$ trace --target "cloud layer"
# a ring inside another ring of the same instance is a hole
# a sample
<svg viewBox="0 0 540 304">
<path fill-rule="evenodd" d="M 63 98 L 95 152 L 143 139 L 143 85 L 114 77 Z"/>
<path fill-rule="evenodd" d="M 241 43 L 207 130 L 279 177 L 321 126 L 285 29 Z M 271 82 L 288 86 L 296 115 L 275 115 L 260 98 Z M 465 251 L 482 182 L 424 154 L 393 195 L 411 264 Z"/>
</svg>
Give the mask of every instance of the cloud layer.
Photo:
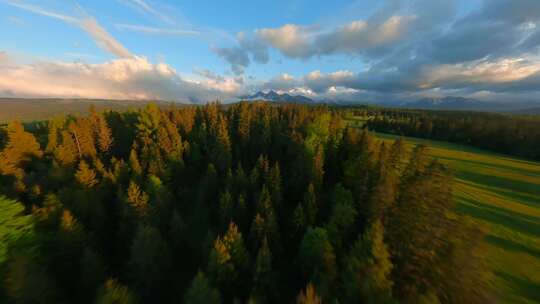
<svg viewBox="0 0 540 304">
<path fill-rule="evenodd" d="M 540 0 L 482 0 L 476 8 L 468 12 L 458 14 L 457 1 L 445 0 L 406 0 L 400 1 L 389 1 L 365 20 L 356 20 L 333 27 L 288 24 L 275 28 L 260 28 L 248 34 L 242 33 L 243 41 L 247 37 L 259 46 L 258 51 L 268 53 L 268 49 L 274 49 L 287 58 L 298 59 L 344 54 L 362 61 L 365 68 L 361 72 L 343 71 L 324 74 L 317 71 L 295 78 L 287 74 L 275 77 L 261 84 L 261 88 L 283 90 L 301 90 L 312 92 L 322 98 L 330 97 L 337 92 L 350 94 L 349 98 L 367 95 L 396 97 L 419 94 L 454 94 L 472 96 L 489 96 L 502 95 L 512 92 L 531 93 L 531 99 L 540 96 L 540 46 Z M 241 72 L 251 64 L 255 52 L 240 39 L 238 46 L 220 50 L 230 56 L 223 56 L 232 66 L 236 72 Z M 240 61 L 235 57 L 230 54 L 243 54 Z"/>
<path fill-rule="evenodd" d="M 106 62 L 93 64 L 78 62 L 50 61 L 41 61 L 29 63 L 21 63 L 11 54 L 0 51 L 0 96 L 27 97 L 45 97 L 84 98 L 166 100 L 194 103 L 206 102 L 210 100 L 225 99 L 240 94 L 241 86 L 238 79 L 223 77 L 211 77 L 212 73 L 208 70 L 201 80 L 187 79 L 182 77 L 171 67 L 165 63 L 152 64 L 146 57 L 134 55 L 102 27 L 95 18 L 88 16 L 77 18 L 21 2 L 7 1 L 8 4 L 30 12 L 55 19 L 80 28 L 89 34 L 98 46 L 118 58 Z M 170 30 L 124 25 L 123 29 L 147 32 L 153 34 L 180 35 L 197 33 L 189 31 Z M 143 1 L 133 0 L 132 3 L 139 6 L 148 13 L 165 18 Z"/>
<path fill-rule="evenodd" d="M 51 96 L 69 98 L 146 99 L 171 100 L 195 103 L 203 102 L 236 95 L 240 87 L 234 79 L 225 78 L 196 81 L 183 79 L 169 66 L 163 63 L 155 64 L 150 63 L 146 58 L 134 56 L 133 57 L 116 59 L 103 63 L 95 64 L 56 62 L 41 62 L 30 64 L 0 64 L 0 95 L 5 96 L 34 97 L 46 97 Z"/>
<path fill-rule="evenodd" d="M 361 101 L 380 99 L 396 99 L 432 95 L 457 95 L 488 99 L 528 98 L 532 100 L 540 98 L 540 0 L 480 0 L 469 11 L 458 8 L 456 0 L 388 0 L 364 20 L 352 18 L 339 24 L 285 24 L 274 27 L 265 27 L 229 34 L 232 46 L 215 45 L 212 39 L 208 42 L 211 52 L 229 64 L 233 76 L 225 76 L 206 69 L 196 69 L 191 76 L 182 76 L 165 63 L 154 64 L 144 57 L 135 55 L 110 34 L 95 18 L 86 14 L 79 18 L 20 1 L 4 0 L 7 4 L 32 13 L 51 18 L 81 29 L 89 35 L 99 47 L 117 58 L 103 63 L 37 62 L 21 64 L 0 50 L 0 94 L 12 96 L 53 96 L 70 97 L 163 99 L 196 102 L 240 96 L 250 91 L 269 89 L 309 96 L 316 99 L 340 99 Z M 282 74 L 262 80 L 243 75 L 251 64 L 272 64 L 272 57 L 278 53 L 289 60 L 323 62 L 320 58 L 336 56 L 353 59 L 348 69 L 329 72 L 326 67 L 301 75 L 292 75 L 285 64 L 279 67 L 285 69 Z M 204 29 L 184 30 L 178 27 L 175 21 L 143 0 L 118 0 L 159 21 L 164 27 L 116 23 L 118 30 L 154 35 L 175 36 L 208 36 Z"/>
</svg>

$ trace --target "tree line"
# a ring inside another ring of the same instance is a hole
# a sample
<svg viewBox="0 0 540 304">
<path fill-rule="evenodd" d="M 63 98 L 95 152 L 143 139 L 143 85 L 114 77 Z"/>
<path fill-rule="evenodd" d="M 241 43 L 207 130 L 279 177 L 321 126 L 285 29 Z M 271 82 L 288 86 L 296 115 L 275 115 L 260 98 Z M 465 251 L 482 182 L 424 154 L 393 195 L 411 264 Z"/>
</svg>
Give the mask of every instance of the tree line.
<svg viewBox="0 0 540 304">
<path fill-rule="evenodd" d="M 520 115 L 472 112 L 448 111 L 411 110 L 397 109 L 380 109 L 370 108 L 368 109 L 355 109 L 351 111 L 356 115 L 367 117 L 367 127 L 372 131 L 408 136 L 439 140 L 468 145 L 497 152 L 540 161 L 540 115 Z"/>
<path fill-rule="evenodd" d="M 344 111 L 332 108 L 243 102 L 225 107 L 213 102 L 205 106 L 161 109 L 154 105 L 122 113 L 92 111 L 88 116 L 56 118 L 46 122 L 23 126 L 17 122 L 10 122 L 1 133 L 0 172 L 0 204 L 7 206 L 0 213 L 0 233 L 6 248 L 0 248 L 1 299 L 14 303 L 295 303 L 483 303 L 486 299 L 481 264 L 474 251 L 482 234 L 464 218 L 453 212 L 452 175 L 446 167 L 428 157 L 424 146 L 407 151 L 401 138 L 390 144 L 378 140 L 366 130 L 350 127 L 344 119 Z"/>
</svg>

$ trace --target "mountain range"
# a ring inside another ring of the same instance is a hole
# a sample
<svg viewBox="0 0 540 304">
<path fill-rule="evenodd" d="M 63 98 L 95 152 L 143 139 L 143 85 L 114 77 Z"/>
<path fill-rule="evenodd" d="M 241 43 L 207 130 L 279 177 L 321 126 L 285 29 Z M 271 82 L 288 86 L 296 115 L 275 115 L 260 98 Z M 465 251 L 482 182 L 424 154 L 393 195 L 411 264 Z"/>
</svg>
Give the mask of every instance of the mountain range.
<svg viewBox="0 0 540 304">
<path fill-rule="evenodd" d="M 254 101 L 256 100 L 276 102 L 291 103 L 299 103 L 304 104 L 315 103 L 316 101 L 308 97 L 301 95 L 292 95 L 285 93 L 281 94 L 271 90 L 266 93 L 262 91 L 260 91 L 252 95 L 245 96 L 240 98 L 242 100 Z"/>
<path fill-rule="evenodd" d="M 483 101 L 461 97 L 447 96 L 441 97 L 422 98 L 417 100 L 401 101 L 393 101 L 371 102 L 364 104 L 376 105 L 388 107 L 425 109 L 438 110 L 475 111 L 500 112 L 529 113 L 539 114 L 540 102 L 505 102 Z M 362 102 L 358 102 L 334 100 L 315 100 L 302 95 L 292 95 L 285 93 L 281 93 L 271 90 L 267 92 L 260 91 L 252 95 L 245 96 L 239 99 L 244 100 L 253 101 L 257 100 L 284 103 L 298 103 L 302 104 L 321 103 L 326 103 L 347 105 L 356 104 L 362 104 Z"/>
</svg>

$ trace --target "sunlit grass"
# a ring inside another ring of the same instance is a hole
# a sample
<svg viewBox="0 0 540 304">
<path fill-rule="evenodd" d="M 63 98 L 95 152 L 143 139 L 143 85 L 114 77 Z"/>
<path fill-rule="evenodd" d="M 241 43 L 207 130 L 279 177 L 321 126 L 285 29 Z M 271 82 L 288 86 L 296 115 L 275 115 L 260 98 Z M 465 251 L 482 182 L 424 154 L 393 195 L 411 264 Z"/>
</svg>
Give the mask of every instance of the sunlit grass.
<svg viewBox="0 0 540 304">
<path fill-rule="evenodd" d="M 457 211 L 470 217 L 487 232 L 479 254 L 484 257 L 486 265 L 491 272 L 490 284 L 499 301 L 506 303 L 540 303 L 540 163 L 518 159 L 470 147 L 443 142 L 412 138 L 405 138 L 410 149 L 416 144 L 423 144 L 429 147 L 430 155 L 449 165 L 455 175 L 454 196 L 458 203 Z M 384 134 L 377 135 L 384 140 L 394 140 L 395 136 Z"/>
</svg>

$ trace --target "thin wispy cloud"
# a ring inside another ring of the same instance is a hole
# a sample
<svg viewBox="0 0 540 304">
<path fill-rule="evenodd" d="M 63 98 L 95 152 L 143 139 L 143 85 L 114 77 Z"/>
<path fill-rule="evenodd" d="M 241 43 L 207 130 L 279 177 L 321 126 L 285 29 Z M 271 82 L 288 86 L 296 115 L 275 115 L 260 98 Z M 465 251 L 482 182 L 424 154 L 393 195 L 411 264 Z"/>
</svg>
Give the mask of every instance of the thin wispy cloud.
<svg viewBox="0 0 540 304">
<path fill-rule="evenodd" d="M 162 13 L 146 2 L 142 0 L 121 0 L 121 2 L 131 5 L 138 8 L 139 9 L 152 16 L 157 18 L 163 22 L 169 25 L 171 25 L 175 24 L 175 21 L 164 13 Z"/>
<path fill-rule="evenodd" d="M 123 58 L 133 57 L 132 55 L 126 47 L 125 47 L 112 36 L 108 33 L 106 29 L 101 26 L 96 19 L 90 16 L 86 16 L 82 18 L 77 18 L 59 13 L 34 5 L 18 1 L 6 1 L 7 4 L 39 15 L 56 19 L 80 28 L 89 34 L 100 48 L 118 57 Z"/>
<path fill-rule="evenodd" d="M 78 22 L 78 25 L 94 38 L 96 42 L 102 49 L 106 50 L 115 55 L 121 58 L 127 58 L 132 56 L 128 49 L 126 48 L 112 36 L 92 17 L 88 17 Z"/>
<path fill-rule="evenodd" d="M 11 16 L 7 18 L 7 21 L 11 24 L 18 26 L 22 26 L 25 25 L 25 21 L 22 19 L 17 17 Z"/>
<path fill-rule="evenodd" d="M 40 15 L 60 20 L 68 23 L 77 24 L 77 19 L 73 17 L 57 13 L 38 6 L 18 1 L 12 1 L 8 0 L 4 3 L 30 12 Z"/>
<path fill-rule="evenodd" d="M 200 32 L 191 30 L 187 30 L 171 28 L 163 28 L 144 26 L 140 25 L 128 24 L 115 24 L 115 27 L 120 30 L 124 30 L 142 33 L 152 35 L 180 36 L 200 35 Z"/>
<path fill-rule="evenodd" d="M 95 58 L 95 56 L 91 54 L 82 53 L 72 52 L 66 52 L 65 55 L 72 58 L 79 59 L 91 59 Z"/>
</svg>

